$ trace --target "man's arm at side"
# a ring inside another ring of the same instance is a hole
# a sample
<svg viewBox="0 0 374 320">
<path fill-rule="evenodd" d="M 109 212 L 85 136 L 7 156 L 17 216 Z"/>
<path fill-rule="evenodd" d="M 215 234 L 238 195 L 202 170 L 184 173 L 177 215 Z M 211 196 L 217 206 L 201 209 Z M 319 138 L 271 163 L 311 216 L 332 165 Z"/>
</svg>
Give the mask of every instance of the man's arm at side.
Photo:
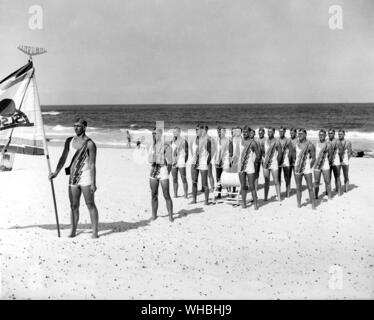
<svg viewBox="0 0 374 320">
<path fill-rule="evenodd" d="M 67 139 L 66 139 L 63 152 L 60 158 L 56 168 L 55 172 L 51 173 L 49 177 L 53 179 L 55 177 L 56 177 L 63 167 L 66 161 L 69 151 L 69 146 L 72 139 L 72 137 L 71 137 Z"/>
<path fill-rule="evenodd" d="M 209 164 L 211 161 L 212 152 L 211 148 L 212 150 L 211 146 L 211 142 L 208 138 L 207 144 L 207 148 L 208 156 L 207 164 Z"/>
<path fill-rule="evenodd" d="M 311 166 L 313 169 L 314 165 L 314 164 L 316 160 L 316 150 L 314 144 L 310 143 L 310 152 L 312 160 L 311 161 Z"/>
<path fill-rule="evenodd" d="M 94 188 L 93 192 L 96 191 L 96 157 L 97 149 L 95 144 L 92 140 L 87 143 L 87 147 L 89 152 L 89 164 L 91 176 L 91 188 Z"/>
<path fill-rule="evenodd" d="M 185 163 L 187 163 L 189 155 L 189 145 L 187 139 L 185 141 Z"/>
</svg>

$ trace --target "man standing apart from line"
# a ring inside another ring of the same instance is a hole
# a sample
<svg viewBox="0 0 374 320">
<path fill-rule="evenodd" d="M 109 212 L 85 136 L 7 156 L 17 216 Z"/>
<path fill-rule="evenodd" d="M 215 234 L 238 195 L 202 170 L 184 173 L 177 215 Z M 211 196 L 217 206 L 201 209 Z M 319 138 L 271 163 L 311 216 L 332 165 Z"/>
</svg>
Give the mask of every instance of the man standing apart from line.
<svg viewBox="0 0 374 320">
<path fill-rule="evenodd" d="M 69 167 L 65 169 L 66 174 L 69 175 L 69 197 L 71 208 L 71 232 L 69 237 L 75 237 L 79 219 L 79 209 L 81 194 L 83 194 L 87 207 L 89 211 L 92 225 L 92 238 L 98 238 L 98 211 L 94 199 L 94 194 L 97 189 L 96 184 L 96 145 L 91 139 L 86 136 L 87 121 L 81 118 L 77 118 L 74 124 L 74 128 L 76 136 L 67 138 L 65 144 L 63 152 L 59 160 L 56 170 L 48 176 L 51 179 L 55 178 L 63 167 L 68 157 L 72 157 Z"/>
<path fill-rule="evenodd" d="M 178 170 L 182 180 L 184 192 L 184 196 L 187 200 L 188 196 L 188 186 L 186 174 L 186 165 L 188 158 L 188 144 L 187 140 L 181 137 L 181 131 L 179 127 L 175 127 L 173 131 L 172 152 L 172 173 L 173 181 L 174 197 L 177 198 L 178 196 Z"/>
</svg>

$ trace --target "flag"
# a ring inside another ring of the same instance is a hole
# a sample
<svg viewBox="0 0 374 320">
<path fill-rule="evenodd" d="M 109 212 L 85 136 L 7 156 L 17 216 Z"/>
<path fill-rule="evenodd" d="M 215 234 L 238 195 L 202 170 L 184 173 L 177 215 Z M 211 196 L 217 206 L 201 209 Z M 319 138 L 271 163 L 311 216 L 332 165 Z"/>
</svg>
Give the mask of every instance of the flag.
<svg viewBox="0 0 374 320">
<path fill-rule="evenodd" d="M 14 153 L 18 153 L 32 155 L 45 155 L 43 140 L 44 131 L 39 100 L 37 90 L 35 79 L 35 71 L 31 60 L 27 64 L 0 81 L 0 151 L 5 147 L 7 152 Z"/>
</svg>

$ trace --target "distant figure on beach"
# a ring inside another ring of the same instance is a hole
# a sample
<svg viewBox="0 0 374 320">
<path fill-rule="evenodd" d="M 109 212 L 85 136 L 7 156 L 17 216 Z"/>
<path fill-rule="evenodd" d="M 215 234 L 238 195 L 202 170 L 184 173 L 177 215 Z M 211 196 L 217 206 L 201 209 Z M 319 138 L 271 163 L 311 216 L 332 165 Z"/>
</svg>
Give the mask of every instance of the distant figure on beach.
<svg viewBox="0 0 374 320">
<path fill-rule="evenodd" d="M 158 195 L 159 183 L 161 186 L 165 200 L 170 222 L 174 222 L 173 213 L 173 203 L 169 191 L 169 178 L 168 165 L 171 164 L 172 159 L 171 148 L 169 144 L 165 143 L 163 135 L 163 130 L 160 128 L 154 128 L 152 135 L 153 142 L 149 150 L 148 156 L 148 160 L 151 165 L 150 180 L 151 195 L 152 215 L 153 220 L 157 219 L 158 201 Z"/>
<path fill-rule="evenodd" d="M 268 201 L 268 196 L 270 181 L 270 173 L 272 175 L 276 190 L 277 198 L 278 201 L 281 201 L 280 191 L 278 169 L 279 171 L 279 164 L 281 161 L 281 156 L 282 156 L 280 143 L 274 136 L 275 128 L 268 128 L 268 138 L 264 142 L 262 151 L 263 161 L 263 172 L 265 181 L 264 190 L 264 201 Z"/>
<path fill-rule="evenodd" d="M 339 154 L 339 149 L 338 142 L 335 138 L 335 130 L 333 129 L 329 129 L 328 134 L 329 138 L 329 142 L 331 146 L 332 150 L 329 161 L 330 161 L 330 175 L 332 171 L 333 175 L 334 173 L 335 183 L 335 191 L 340 195 L 338 196 L 342 195 L 341 188 L 341 182 L 340 178 L 341 170 L 341 164 Z"/>
<path fill-rule="evenodd" d="M 319 132 L 319 141 L 317 141 L 315 145 L 316 155 L 316 161 L 314 165 L 314 175 L 315 185 L 314 187 L 315 199 L 318 199 L 321 174 L 323 175 L 324 180 L 326 189 L 326 193 L 331 200 L 331 178 L 329 160 L 332 152 L 331 145 L 326 139 L 326 132 L 323 128 Z"/>
<path fill-rule="evenodd" d="M 349 162 L 351 157 L 353 153 L 352 150 L 352 146 L 351 142 L 345 139 L 345 131 L 341 128 L 338 133 L 338 139 L 339 137 L 338 146 L 339 151 L 340 163 L 342 168 L 344 179 L 344 191 L 348 193 L 349 187 Z"/>
<path fill-rule="evenodd" d="M 313 184 L 312 169 L 314 165 L 315 161 L 315 150 L 314 146 L 310 141 L 306 139 L 307 134 L 306 129 L 300 129 L 298 132 L 298 136 L 299 138 L 294 151 L 295 155 L 295 174 L 297 194 L 297 204 L 298 208 L 301 208 L 302 186 L 302 178 L 304 177 L 306 181 L 309 194 L 309 198 L 311 202 L 312 209 L 315 209 L 315 203 L 313 191 Z"/>
<path fill-rule="evenodd" d="M 131 135 L 129 131 L 130 130 L 126 130 L 126 137 L 127 145 L 126 143 L 127 148 L 131 148 Z"/>
<path fill-rule="evenodd" d="M 55 178 L 63 167 L 68 157 L 72 156 L 69 167 L 65 168 L 66 175 L 69 175 L 69 197 L 71 208 L 71 231 L 70 236 L 75 238 L 79 219 L 79 209 L 81 194 L 83 193 L 84 198 L 91 217 L 92 227 L 92 238 L 98 238 L 98 211 L 94 199 L 94 194 L 97 189 L 96 184 L 96 145 L 90 138 L 86 136 L 87 121 L 81 118 L 77 118 L 74 123 L 74 128 L 76 136 L 67 138 L 65 144 L 63 152 L 59 160 L 56 170 L 48 176 L 51 179 Z"/>
<path fill-rule="evenodd" d="M 186 172 L 186 164 L 188 160 L 188 144 L 187 140 L 181 137 L 181 130 L 179 127 L 175 127 L 173 131 L 172 152 L 172 173 L 173 181 L 174 197 L 177 198 L 178 196 L 178 170 L 183 184 L 184 196 L 187 200 L 188 196 L 188 186 Z"/>
<path fill-rule="evenodd" d="M 139 150 L 141 146 L 141 141 L 138 139 L 136 143 L 136 146 Z"/>
</svg>

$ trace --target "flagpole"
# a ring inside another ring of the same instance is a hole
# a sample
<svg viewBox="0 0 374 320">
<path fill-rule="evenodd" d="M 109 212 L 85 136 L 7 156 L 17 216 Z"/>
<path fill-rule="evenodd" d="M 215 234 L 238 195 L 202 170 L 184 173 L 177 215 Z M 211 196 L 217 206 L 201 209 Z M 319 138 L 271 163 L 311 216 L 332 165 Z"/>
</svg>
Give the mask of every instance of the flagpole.
<svg viewBox="0 0 374 320">
<path fill-rule="evenodd" d="M 48 172 L 50 174 L 52 173 L 51 168 L 49 153 L 45 133 L 44 125 L 41 114 L 40 112 L 43 140 L 44 150 L 47 162 Z M 50 181 L 52 193 L 56 222 L 58 237 L 60 237 L 60 228 L 58 214 L 56 200 L 54 185 L 53 180 L 49 179 Z M 35 90 L 37 95 L 39 106 L 40 106 L 39 92 L 38 91 L 36 80 L 35 69 L 34 71 L 33 78 L 33 82 L 35 86 Z"/>
<path fill-rule="evenodd" d="M 22 45 L 18 45 L 18 49 L 24 53 L 29 56 L 29 60 L 32 61 L 32 56 L 36 55 L 40 55 L 47 52 L 47 50 L 43 48 Z M 46 157 L 49 176 L 51 173 L 51 167 L 49 154 L 45 132 L 43 120 L 41 113 L 41 109 L 39 113 L 42 131 L 44 152 Z M 53 181 L 52 179 L 48 179 L 50 180 L 51 187 L 54 206 L 56 222 L 58 237 L 60 237 L 60 228 L 57 208 L 55 192 Z M 40 109 L 40 102 L 39 93 L 37 87 L 35 72 L 35 67 L 32 75 L 33 83 L 35 87 L 37 97 L 39 106 Z"/>
</svg>

